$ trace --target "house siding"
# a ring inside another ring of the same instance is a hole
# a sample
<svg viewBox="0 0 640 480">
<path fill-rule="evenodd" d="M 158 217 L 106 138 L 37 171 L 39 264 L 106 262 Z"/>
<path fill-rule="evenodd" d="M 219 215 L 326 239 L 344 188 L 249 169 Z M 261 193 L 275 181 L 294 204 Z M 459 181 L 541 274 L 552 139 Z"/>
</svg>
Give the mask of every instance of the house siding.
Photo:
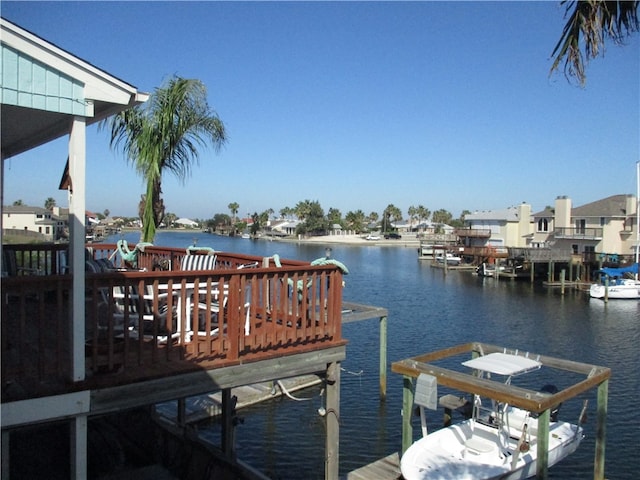
<svg viewBox="0 0 640 480">
<path fill-rule="evenodd" d="M 46 66 L 32 58 L 2 43 L 1 100 L 3 104 L 13 105 L 21 107 L 37 109 L 72 115 L 85 116 L 89 113 L 84 94 L 84 85 L 77 81 L 50 67 Z"/>
</svg>

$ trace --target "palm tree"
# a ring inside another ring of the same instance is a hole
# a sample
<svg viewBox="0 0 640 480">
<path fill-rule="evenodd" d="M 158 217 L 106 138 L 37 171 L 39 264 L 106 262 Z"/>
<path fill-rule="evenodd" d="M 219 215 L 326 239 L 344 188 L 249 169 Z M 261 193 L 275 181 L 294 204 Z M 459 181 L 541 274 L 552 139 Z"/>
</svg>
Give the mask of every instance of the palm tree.
<svg viewBox="0 0 640 480">
<path fill-rule="evenodd" d="M 146 192 L 141 199 L 143 229 L 141 242 L 153 242 L 156 229 L 164 217 L 164 203 L 161 197 L 161 184 L 163 171 L 167 169 L 173 173 L 182 181 L 189 175 L 193 162 L 197 163 L 199 159 L 198 147 L 205 147 L 209 142 L 218 150 L 226 140 L 225 128 L 221 120 L 208 104 L 206 88 L 200 80 L 172 77 L 165 85 L 155 90 L 147 103 L 121 112 L 110 119 L 111 147 L 121 148 L 127 157 L 146 182 Z"/>
<path fill-rule="evenodd" d="M 48 210 L 52 210 L 56 205 L 56 201 L 53 197 L 49 197 L 45 200 L 44 207 L 44 208 Z"/>
<path fill-rule="evenodd" d="M 620 45 L 624 43 L 624 37 L 639 30 L 638 9 L 639 1 L 613 1 L 591 0 L 570 1 L 563 0 L 560 5 L 566 5 L 565 18 L 568 16 L 562 35 L 552 53 L 555 58 L 550 73 L 554 73 L 564 58 L 564 66 L 565 76 L 576 78 L 582 87 L 586 82 L 585 65 L 590 59 L 595 58 L 600 54 L 604 54 L 604 42 L 606 38 L 611 39 L 615 44 Z M 581 49 L 581 44 L 584 44 L 584 55 Z"/>
<path fill-rule="evenodd" d="M 229 204 L 228 207 L 232 215 L 232 221 L 234 224 L 236 220 L 236 216 L 239 210 L 239 205 L 237 202 L 233 202 Z"/>
</svg>

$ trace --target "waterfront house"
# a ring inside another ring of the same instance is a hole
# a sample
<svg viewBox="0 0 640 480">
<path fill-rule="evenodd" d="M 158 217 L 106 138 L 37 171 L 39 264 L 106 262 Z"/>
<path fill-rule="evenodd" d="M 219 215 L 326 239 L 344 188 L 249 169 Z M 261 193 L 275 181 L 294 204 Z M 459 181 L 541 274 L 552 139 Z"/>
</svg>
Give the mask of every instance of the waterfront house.
<svg viewBox="0 0 640 480">
<path fill-rule="evenodd" d="M 68 177 L 64 183 L 68 193 L 70 234 L 69 245 L 47 243 L 2 246 L 3 271 L 7 257 L 15 268 L 2 277 L 1 347 L 2 387 L 2 478 L 26 477 L 20 465 L 55 458 L 55 465 L 66 464 L 65 473 L 53 472 L 54 464 L 42 466 L 41 475 L 82 479 L 88 477 L 88 438 L 97 419 L 178 399 L 183 406 L 185 398 L 215 391 L 222 394 L 222 430 L 219 452 L 225 462 L 214 469 L 225 478 L 242 478 L 234 442 L 235 408 L 231 388 L 306 374 L 319 374 L 324 382 L 326 417 L 325 479 L 338 479 L 340 364 L 346 356 L 346 342 L 342 337 L 342 271 L 335 265 L 224 253 L 146 246 L 130 256 L 120 245 L 85 244 L 86 127 L 148 100 L 148 94 L 0 17 L 2 59 L 1 106 L 1 154 L 4 161 L 57 138 L 68 136 Z M 41 442 L 28 463 L 15 461 L 13 442 L 26 435 L 31 443 L 46 427 L 58 427 L 69 441 Z M 159 461 L 176 459 L 165 449 L 155 457 Z M 160 436 L 147 444 L 160 443 Z"/>
<path fill-rule="evenodd" d="M 296 234 L 296 229 L 300 222 L 298 219 L 294 219 L 292 220 L 277 220 L 273 222 L 271 226 L 271 230 L 277 234 L 282 234 L 288 236 L 292 236 Z"/>
<path fill-rule="evenodd" d="M 66 226 L 64 221 L 55 215 L 51 211 L 41 207 L 35 207 L 24 205 L 15 205 L 11 206 L 3 206 L 2 211 L 2 228 L 20 232 L 32 232 L 37 233 L 42 241 L 54 241 L 58 239 L 62 236 Z"/>
<path fill-rule="evenodd" d="M 173 223 L 177 226 L 183 228 L 191 228 L 191 229 L 200 227 L 198 223 L 190 219 L 186 218 L 179 218 Z"/>
<path fill-rule="evenodd" d="M 636 238 L 637 198 L 630 194 L 621 194 L 608 197 L 573 208 L 571 199 L 566 196 L 557 196 L 553 209 L 549 207 L 533 215 L 534 229 L 531 239 L 532 247 L 549 247 L 571 250 L 575 254 L 580 254 L 587 260 L 595 261 L 603 260 L 615 263 L 623 258 L 630 260 L 635 252 Z"/>
<path fill-rule="evenodd" d="M 530 247 L 532 227 L 531 206 L 525 202 L 517 206 L 499 210 L 478 211 L 465 215 L 465 228 L 456 229 L 455 233 L 464 247 L 489 247 L 494 248 L 517 247 Z"/>
</svg>

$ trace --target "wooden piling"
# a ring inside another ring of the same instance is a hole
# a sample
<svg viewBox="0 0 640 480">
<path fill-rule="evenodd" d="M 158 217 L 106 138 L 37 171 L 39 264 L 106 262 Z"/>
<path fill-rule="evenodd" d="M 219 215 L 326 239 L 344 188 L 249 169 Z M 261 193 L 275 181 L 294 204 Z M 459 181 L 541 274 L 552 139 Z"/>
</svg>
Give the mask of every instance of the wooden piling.
<svg viewBox="0 0 640 480">
<path fill-rule="evenodd" d="M 530 282 L 533 283 L 534 283 L 535 279 L 535 262 L 533 261 L 531 261 L 530 266 Z"/>
<path fill-rule="evenodd" d="M 403 378 L 403 398 L 402 421 L 402 455 L 410 447 L 413 442 L 412 422 L 411 421 L 414 398 L 413 383 L 412 377 L 405 375 Z"/>
<path fill-rule="evenodd" d="M 184 427 L 186 424 L 186 398 L 182 397 L 177 400 L 177 417 L 176 422 L 179 426 Z"/>
<path fill-rule="evenodd" d="M 235 432 L 234 420 L 237 397 L 231 395 L 231 389 L 226 388 L 221 391 L 222 399 L 222 431 L 221 446 L 224 454 L 227 459 L 232 460 L 235 458 L 235 442 L 234 438 Z"/>
<path fill-rule="evenodd" d="M 379 358 L 379 375 L 380 397 L 381 402 L 386 400 L 387 378 L 387 324 L 388 320 L 386 315 L 380 317 L 380 342 L 379 351 L 380 349 Z"/>
<path fill-rule="evenodd" d="M 606 423 L 607 412 L 608 408 L 608 380 L 604 380 L 598 387 L 597 392 L 597 408 L 596 431 L 595 457 L 594 460 L 594 480 L 604 480 L 605 458 Z"/>
<path fill-rule="evenodd" d="M 537 451 L 536 474 L 536 480 L 547 480 L 548 476 L 548 459 L 549 437 L 550 411 L 549 409 L 542 411 L 539 415 L 537 425 L 538 425 L 537 440 Z"/>
<path fill-rule="evenodd" d="M 337 361 L 328 365 L 326 372 L 326 410 L 325 414 L 326 428 L 326 442 L 325 449 L 326 453 L 325 462 L 325 480 L 338 480 L 339 476 L 339 433 L 340 411 L 340 365 Z"/>
<path fill-rule="evenodd" d="M 565 269 L 562 269 L 560 273 L 561 292 L 561 295 L 564 296 L 565 292 L 565 273 L 566 273 Z"/>
</svg>

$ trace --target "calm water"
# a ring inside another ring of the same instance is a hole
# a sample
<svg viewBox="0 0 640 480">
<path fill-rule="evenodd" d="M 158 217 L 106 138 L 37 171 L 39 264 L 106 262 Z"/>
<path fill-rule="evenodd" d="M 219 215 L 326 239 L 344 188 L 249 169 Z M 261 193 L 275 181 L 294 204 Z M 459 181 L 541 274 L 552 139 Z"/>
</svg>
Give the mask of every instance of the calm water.
<svg viewBox="0 0 640 480">
<path fill-rule="evenodd" d="M 334 257 L 347 265 L 351 273 L 345 278 L 344 300 L 380 306 L 388 308 L 388 363 L 430 351 L 471 341 L 477 341 L 609 367 L 613 371 L 609 386 L 606 456 L 606 477 L 613 480 L 635 479 L 640 471 L 640 422 L 636 407 L 640 392 L 640 304 L 636 301 L 591 301 L 585 293 L 569 291 L 563 296 L 556 290 L 531 285 L 525 281 L 513 282 L 479 278 L 467 272 L 444 272 L 418 260 L 415 248 L 331 245 Z M 378 394 L 378 319 L 343 325 L 343 336 L 349 340 L 341 380 L 340 474 L 346 477 L 347 472 L 399 450 L 401 446 L 402 378 L 388 370 L 388 400 L 381 404 Z M 244 421 L 237 429 L 238 456 L 275 479 L 324 479 L 324 420 L 316 412 L 323 403 L 320 387 L 295 394 L 312 400 L 299 402 L 284 398 L 240 411 Z M 266 256 L 276 253 L 283 257 L 310 261 L 324 255 L 325 245 L 257 241 L 200 234 L 161 232 L 156 238 L 155 244 L 186 247 L 197 237 L 199 246 L 210 246 L 220 250 Z M 596 394 L 594 389 L 584 397 L 567 402 L 560 411 L 561 419 L 576 422 L 584 398 L 589 399 L 589 420 L 585 426 L 586 436 L 578 451 L 550 470 L 550 477 L 558 479 L 592 479 L 594 450 Z M 441 411 L 430 415 L 433 429 L 441 423 Z M 134 245 L 138 234 L 124 237 Z M 419 435 L 419 422 L 416 418 L 413 433 Z"/>
</svg>

